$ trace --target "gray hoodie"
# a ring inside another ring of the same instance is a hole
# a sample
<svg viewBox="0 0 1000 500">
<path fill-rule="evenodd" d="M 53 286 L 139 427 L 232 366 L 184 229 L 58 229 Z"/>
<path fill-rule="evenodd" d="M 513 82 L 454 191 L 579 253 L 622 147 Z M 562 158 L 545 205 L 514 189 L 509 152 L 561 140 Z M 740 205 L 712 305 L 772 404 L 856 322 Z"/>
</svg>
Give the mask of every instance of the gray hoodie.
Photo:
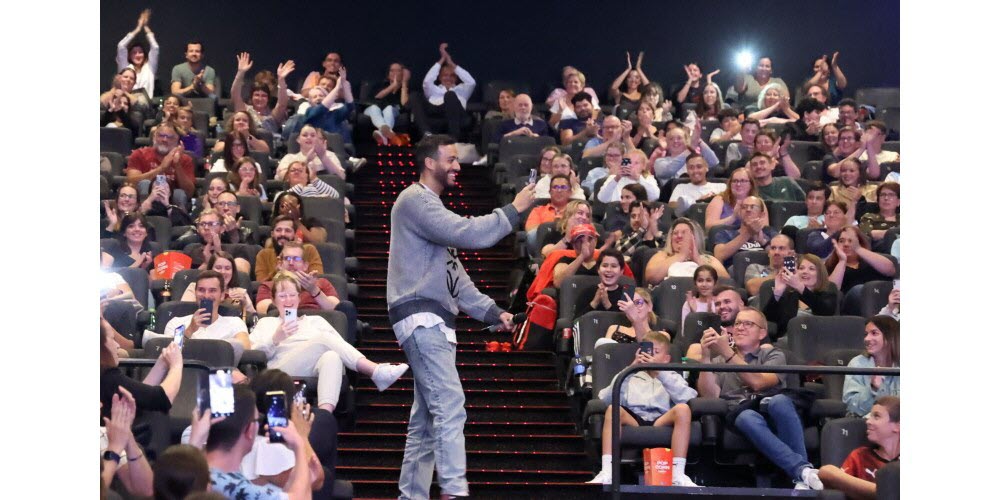
<svg viewBox="0 0 1000 500">
<path fill-rule="evenodd" d="M 416 182 L 401 192 L 391 210 L 391 230 L 387 285 L 387 298 L 390 322 L 394 324 L 416 313 L 432 313 L 441 317 L 449 328 L 455 328 L 455 317 L 460 310 L 472 317 L 486 323 L 497 323 L 502 312 L 494 300 L 478 291 L 459 260 L 456 248 L 473 249 L 489 248 L 511 232 L 518 222 L 519 215 L 513 205 L 507 205 L 483 216 L 467 218 L 454 213 L 446 208 L 437 194 Z"/>
</svg>

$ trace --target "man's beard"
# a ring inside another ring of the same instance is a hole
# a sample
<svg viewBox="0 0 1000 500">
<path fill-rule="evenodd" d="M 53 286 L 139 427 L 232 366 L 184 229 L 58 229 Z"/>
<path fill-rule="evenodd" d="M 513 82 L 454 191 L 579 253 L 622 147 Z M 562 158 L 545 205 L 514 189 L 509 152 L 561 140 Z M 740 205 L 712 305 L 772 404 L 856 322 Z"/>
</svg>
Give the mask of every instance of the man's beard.
<svg viewBox="0 0 1000 500">
<path fill-rule="evenodd" d="M 161 155 L 165 155 L 169 153 L 170 152 L 172 148 L 168 146 L 160 144 L 157 144 L 155 147 L 156 152 Z"/>
</svg>

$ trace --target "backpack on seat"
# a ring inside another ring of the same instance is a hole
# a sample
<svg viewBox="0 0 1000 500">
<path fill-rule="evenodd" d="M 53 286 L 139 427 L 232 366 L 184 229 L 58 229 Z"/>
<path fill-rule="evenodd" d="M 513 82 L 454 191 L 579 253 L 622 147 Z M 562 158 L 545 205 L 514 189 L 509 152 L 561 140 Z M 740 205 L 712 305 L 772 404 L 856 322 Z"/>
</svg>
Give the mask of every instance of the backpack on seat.
<svg viewBox="0 0 1000 500">
<path fill-rule="evenodd" d="M 558 314 L 558 309 L 555 299 L 545 294 L 539 294 L 533 301 L 528 303 L 526 311 L 526 320 L 522 323 L 516 325 L 513 331 L 513 349 L 518 350 L 554 350 L 552 335 Z"/>
</svg>

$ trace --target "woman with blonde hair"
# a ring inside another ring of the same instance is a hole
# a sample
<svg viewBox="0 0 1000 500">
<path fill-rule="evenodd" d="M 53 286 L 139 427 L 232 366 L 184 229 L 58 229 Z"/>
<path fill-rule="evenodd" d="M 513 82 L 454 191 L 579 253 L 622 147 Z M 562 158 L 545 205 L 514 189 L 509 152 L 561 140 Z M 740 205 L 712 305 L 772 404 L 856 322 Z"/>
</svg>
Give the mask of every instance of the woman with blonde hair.
<svg viewBox="0 0 1000 500">
<path fill-rule="evenodd" d="M 648 289 L 642 288 L 637 288 L 633 297 L 626 297 L 618 302 L 618 308 L 626 315 L 629 325 L 610 325 L 605 336 L 596 342 L 595 347 L 611 341 L 619 343 L 634 343 L 643 341 L 646 334 L 653 330 L 658 321 L 658 317 L 653 310 L 652 296 Z M 664 332 L 670 339 L 669 332 Z"/>
<path fill-rule="evenodd" d="M 594 109 L 599 109 L 599 100 L 595 91 L 591 88 L 586 86 L 586 78 L 584 74 L 572 66 L 565 66 L 563 70 L 563 88 L 553 90 L 546 100 L 552 114 L 550 118 L 550 124 L 554 127 L 562 120 L 576 117 L 571 100 L 578 92 L 585 92 L 590 95 Z"/>
<path fill-rule="evenodd" d="M 729 274 L 721 262 L 713 256 L 705 252 L 704 232 L 698 223 L 687 218 L 682 217 L 674 221 L 667 236 L 667 242 L 664 249 L 654 255 L 647 264 L 645 271 L 646 284 L 658 284 L 668 277 L 693 277 L 696 269 L 702 265 L 708 265 L 715 269 L 719 278 L 730 278 Z"/>
<path fill-rule="evenodd" d="M 570 239 L 570 233 L 576 225 L 592 222 L 592 213 L 590 205 L 586 200 L 571 200 L 566 206 L 561 216 L 556 222 L 555 231 L 551 232 L 545 241 L 541 253 L 543 257 L 548 256 L 552 251 L 559 250 L 567 250 L 573 248 Z"/>
</svg>

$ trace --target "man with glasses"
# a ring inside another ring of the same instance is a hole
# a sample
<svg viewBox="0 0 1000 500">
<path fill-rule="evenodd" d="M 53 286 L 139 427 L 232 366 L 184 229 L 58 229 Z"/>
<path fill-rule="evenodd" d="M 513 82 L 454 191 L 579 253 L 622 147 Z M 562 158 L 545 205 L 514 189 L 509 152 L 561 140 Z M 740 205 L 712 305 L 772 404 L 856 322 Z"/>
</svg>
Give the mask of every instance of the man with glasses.
<svg viewBox="0 0 1000 500">
<path fill-rule="evenodd" d="M 183 134 L 178 125 L 171 121 L 166 121 L 157 126 L 152 133 L 153 145 L 133 150 L 125 170 L 126 181 L 137 186 L 141 197 L 145 198 L 149 193 L 151 183 L 158 180 L 162 176 L 162 181 L 166 183 L 173 195 L 172 200 L 175 205 L 187 208 L 189 200 L 194 196 L 195 190 L 194 164 L 191 157 L 184 153 L 184 147 L 180 142 L 180 138 Z"/>
<path fill-rule="evenodd" d="M 300 241 L 296 236 L 295 219 L 288 215 L 280 215 L 273 218 L 271 222 L 272 229 L 270 238 L 265 241 L 264 247 L 257 255 L 255 259 L 255 276 L 257 281 L 265 281 L 270 279 L 279 267 L 278 257 L 288 243 Z M 324 270 L 322 260 L 316 248 L 311 244 L 303 244 L 303 254 L 308 272 L 322 274 Z"/>
<path fill-rule="evenodd" d="M 737 228 L 729 228 L 718 231 L 715 236 L 713 252 L 715 257 L 727 266 L 731 265 L 730 258 L 739 251 L 765 251 L 770 242 L 778 233 L 777 229 L 767 226 L 768 220 L 764 213 L 765 207 L 763 200 L 755 196 L 748 196 L 740 204 L 739 209 L 741 225 Z"/>
<path fill-rule="evenodd" d="M 525 230 L 530 232 L 534 230 L 540 225 L 547 222 L 553 222 L 562 216 L 563 211 L 570 200 L 571 190 L 571 182 L 569 177 L 561 174 L 554 175 L 550 181 L 549 192 L 550 202 L 544 205 L 535 207 L 529 214 L 525 224 Z"/>
<path fill-rule="evenodd" d="M 175 241 L 171 243 L 171 249 L 180 250 L 192 259 L 192 268 L 207 269 L 207 263 L 213 254 L 223 250 L 222 243 L 223 216 L 218 209 L 204 209 L 195 222 L 195 231 L 188 231 Z M 249 272 L 250 266 L 248 259 L 237 257 L 235 263 L 238 271 Z"/>
<path fill-rule="evenodd" d="M 222 217 L 221 238 L 225 243 L 240 244 L 256 244 L 256 239 L 253 229 L 243 224 L 242 218 L 239 214 L 240 210 L 240 206 L 236 194 L 228 190 L 219 194 L 215 206 L 216 209 Z"/>
<path fill-rule="evenodd" d="M 327 279 L 318 276 L 316 271 L 308 272 L 304 245 L 295 241 L 287 241 L 281 250 L 278 268 L 296 276 L 301 290 L 298 309 L 303 310 L 334 310 L 340 302 L 336 289 Z M 269 280 L 261 283 L 257 293 L 257 313 L 264 317 L 273 303 L 273 281 Z"/>
<path fill-rule="evenodd" d="M 628 137 L 631 131 L 632 125 L 631 121 L 623 121 L 614 116 L 608 116 L 603 119 L 600 136 L 592 137 L 585 145 L 583 153 L 584 158 L 592 156 L 603 156 L 609 144 L 621 142 Z M 632 141 L 627 141 L 630 146 Z"/>
<path fill-rule="evenodd" d="M 726 399 L 729 403 L 730 411 L 736 410 L 744 400 L 755 401 L 736 415 L 734 425 L 758 450 L 788 475 L 795 484 L 795 489 L 823 489 L 817 470 L 808 460 L 801 421 L 790 398 L 776 392 L 785 387 L 785 376 L 772 373 L 728 373 L 700 372 L 697 384 L 699 396 Z M 718 334 L 712 329 L 706 330 L 700 342 L 702 351 L 710 364 L 719 364 L 761 366 L 786 366 L 785 353 L 760 343 L 767 337 L 766 318 L 758 309 L 746 308 L 738 313 L 735 321 L 731 345 L 727 336 Z"/>
</svg>

